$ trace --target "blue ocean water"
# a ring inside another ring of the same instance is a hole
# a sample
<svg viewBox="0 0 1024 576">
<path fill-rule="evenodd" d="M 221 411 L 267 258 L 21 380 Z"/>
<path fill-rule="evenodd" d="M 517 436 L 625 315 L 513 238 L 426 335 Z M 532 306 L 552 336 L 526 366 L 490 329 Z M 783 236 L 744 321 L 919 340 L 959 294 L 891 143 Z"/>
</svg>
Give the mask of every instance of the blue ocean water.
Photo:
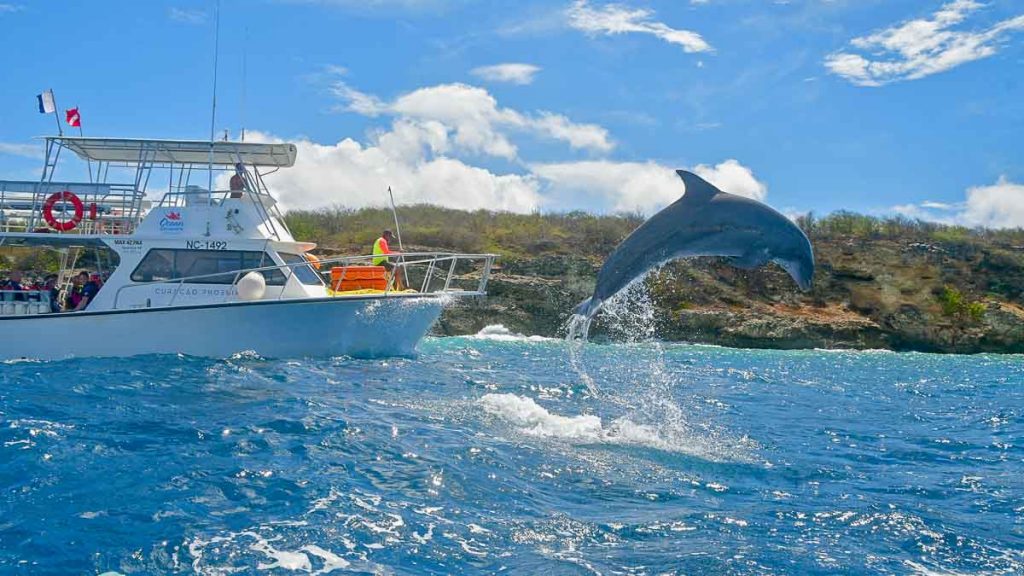
<svg viewBox="0 0 1024 576">
<path fill-rule="evenodd" d="M 427 339 L 414 359 L 271 360 L 244 355 L 222 360 L 170 356 L 0 364 L 0 574 L 312 573 L 721 574 L 1022 574 L 1024 565 L 1024 358 L 1017 356 L 947 356 L 877 352 L 758 351 L 640 342 L 583 346 L 572 354 L 566 342 L 520 337 L 494 330 L 476 337 Z M 589 393 L 579 370 L 591 377 L 597 394 Z"/>
</svg>

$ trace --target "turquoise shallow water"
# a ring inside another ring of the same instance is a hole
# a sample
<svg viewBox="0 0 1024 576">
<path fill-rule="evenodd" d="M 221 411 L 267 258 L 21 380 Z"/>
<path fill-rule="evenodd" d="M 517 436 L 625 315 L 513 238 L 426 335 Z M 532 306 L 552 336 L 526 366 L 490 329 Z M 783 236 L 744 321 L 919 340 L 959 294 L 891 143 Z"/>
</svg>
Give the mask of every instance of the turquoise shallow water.
<svg viewBox="0 0 1024 576">
<path fill-rule="evenodd" d="M 1024 574 L 1024 358 L 1013 356 L 958 357 L 876 352 L 773 352 L 645 343 L 585 346 L 578 363 L 595 382 L 599 395 L 592 396 L 571 364 L 565 342 L 500 335 L 426 340 L 414 360 L 270 360 L 246 356 L 217 360 L 169 356 L 0 365 L 0 574 L 307 573 L 381 572 L 385 573 L 718 574 Z"/>
</svg>

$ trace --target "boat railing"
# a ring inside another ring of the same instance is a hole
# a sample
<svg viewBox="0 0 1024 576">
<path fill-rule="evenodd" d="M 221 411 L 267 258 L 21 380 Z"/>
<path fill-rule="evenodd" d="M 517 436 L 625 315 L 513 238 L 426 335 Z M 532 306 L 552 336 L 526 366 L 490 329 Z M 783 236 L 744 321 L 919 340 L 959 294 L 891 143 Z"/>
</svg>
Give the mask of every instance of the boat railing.
<svg viewBox="0 0 1024 576">
<path fill-rule="evenodd" d="M 0 293 L 0 316 L 16 316 L 42 314 L 51 313 L 51 292 L 47 290 L 38 290 L 30 289 L 20 290 L 2 289 Z"/>
<path fill-rule="evenodd" d="M 198 205 L 217 205 L 223 203 L 224 200 L 231 197 L 240 197 L 247 192 L 245 191 L 215 190 L 211 192 L 203 188 L 191 185 L 182 190 L 176 190 L 164 193 L 156 206 L 159 208 L 173 208 Z"/>
<path fill-rule="evenodd" d="M 8 233 L 99 234 L 129 234 L 133 232 L 141 219 L 144 209 L 144 194 L 130 184 L 98 184 L 0 180 L 0 231 Z M 47 207 L 50 215 L 59 226 L 47 221 Z"/>
<path fill-rule="evenodd" d="M 384 289 L 362 290 L 341 290 L 342 284 L 350 269 L 372 265 L 373 259 L 380 259 L 379 255 L 344 256 L 324 259 L 304 260 L 292 263 L 249 268 L 176 278 L 124 284 L 116 291 L 112 307 L 117 310 L 123 290 L 160 285 L 175 285 L 170 301 L 163 306 L 174 307 L 179 294 L 186 290 L 186 285 L 233 276 L 229 286 L 235 287 L 242 278 L 251 272 L 266 273 L 277 270 L 284 273 L 285 280 L 276 296 L 260 298 L 256 300 L 273 300 L 309 298 L 309 294 L 293 292 L 289 294 L 286 288 L 300 266 L 314 270 L 327 287 L 327 296 L 339 298 L 370 295 L 384 297 L 449 294 L 455 296 L 484 296 L 497 255 L 430 252 L 415 252 L 389 256 L 395 266 L 386 276 L 386 283 Z M 226 290 L 225 301 L 237 301 L 236 292 Z"/>
<path fill-rule="evenodd" d="M 277 226 L 287 230 L 283 215 L 278 207 L 275 199 L 267 192 L 259 192 L 255 184 L 243 190 L 215 190 L 211 192 L 198 186 L 187 186 L 183 189 L 170 191 L 164 194 L 156 206 L 160 208 L 173 208 L 189 206 L 204 205 L 218 206 L 230 198 L 248 198 L 256 209 L 261 220 L 267 223 L 268 230 L 275 239 L 280 239 Z"/>
</svg>

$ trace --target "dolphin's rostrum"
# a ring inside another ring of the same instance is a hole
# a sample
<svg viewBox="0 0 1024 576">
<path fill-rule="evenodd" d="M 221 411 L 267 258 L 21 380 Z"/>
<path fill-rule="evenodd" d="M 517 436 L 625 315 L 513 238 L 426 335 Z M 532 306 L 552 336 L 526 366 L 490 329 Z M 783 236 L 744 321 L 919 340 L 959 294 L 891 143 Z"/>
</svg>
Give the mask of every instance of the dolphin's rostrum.
<svg viewBox="0 0 1024 576">
<path fill-rule="evenodd" d="M 814 270 L 814 260 L 811 245 L 805 234 L 786 217 L 766 205 L 751 199 L 723 192 L 693 173 L 676 170 L 685 185 L 685 193 L 681 198 L 650 218 L 628 236 L 606 260 L 598 275 L 596 287 L 592 297 L 577 306 L 576 313 L 592 319 L 604 302 L 652 269 L 674 259 L 699 256 L 724 256 L 734 266 L 745 269 L 752 269 L 771 261 L 785 269 L 803 291 L 810 289 Z"/>
</svg>

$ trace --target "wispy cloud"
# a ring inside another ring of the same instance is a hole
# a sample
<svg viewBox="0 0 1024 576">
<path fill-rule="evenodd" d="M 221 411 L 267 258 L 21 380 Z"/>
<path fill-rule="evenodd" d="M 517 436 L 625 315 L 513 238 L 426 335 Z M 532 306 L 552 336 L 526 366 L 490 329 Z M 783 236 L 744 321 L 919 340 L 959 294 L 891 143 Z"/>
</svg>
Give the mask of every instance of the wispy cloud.
<svg viewBox="0 0 1024 576">
<path fill-rule="evenodd" d="M 714 50 L 697 32 L 673 28 L 664 23 L 653 19 L 654 13 L 648 9 L 632 8 L 617 4 L 609 4 L 599 7 L 592 7 L 587 0 L 576 0 L 567 10 L 568 23 L 573 28 L 592 35 L 615 35 L 631 33 L 648 34 L 669 43 L 681 46 L 688 53 L 706 52 Z"/>
<path fill-rule="evenodd" d="M 527 85 L 532 83 L 536 74 L 541 68 L 530 64 L 518 63 L 505 63 L 501 64 L 479 67 L 472 70 L 471 74 L 487 81 L 494 82 L 503 82 L 521 85 Z"/>
<path fill-rule="evenodd" d="M 13 13 L 22 11 L 24 8 L 24 6 L 20 5 L 5 3 L 0 3 L 0 14 L 7 13 Z"/>
<path fill-rule="evenodd" d="M 464 3 L 469 0 L 278 0 L 285 2 L 300 4 L 320 5 L 362 13 L 394 14 L 399 13 L 407 15 L 419 13 L 443 12 Z"/>
<path fill-rule="evenodd" d="M 43 157 L 43 150 L 41 146 L 32 144 L 10 143 L 0 142 L 0 154 L 20 156 L 29 158 L 38 159 Z"/>
<path fill-rule="evenodd" d="M 894 82 L 918 79 L 954 68 L 963 64 L 991 56 L 997 52 L 1004 37 L 1014 31 L 1024 30 L 1024 14 L 998 22 L 990 27 L 979 30 L 954 30 L 956 26 L 963 23 L 974 12 L 985 6 L 976 0 L 952 0 L 927 18 L 910 20 L 863 37 L 854 38 L 850 43 L 853 47 L 868 56 L 852 51 L 833 53 L 826 58 L 825 65 L 831 72 L 859 86 L 880 86 Z"/>
<path fill-rule="evenodd" d="M 178 22 L 195 25 L 200 25 L 206 22 L 208 16 L 206 12 L 198 9 L 185 9 L 173 7 L 168 10 L 168 17 L 172 20 Z"/>
</svg>

